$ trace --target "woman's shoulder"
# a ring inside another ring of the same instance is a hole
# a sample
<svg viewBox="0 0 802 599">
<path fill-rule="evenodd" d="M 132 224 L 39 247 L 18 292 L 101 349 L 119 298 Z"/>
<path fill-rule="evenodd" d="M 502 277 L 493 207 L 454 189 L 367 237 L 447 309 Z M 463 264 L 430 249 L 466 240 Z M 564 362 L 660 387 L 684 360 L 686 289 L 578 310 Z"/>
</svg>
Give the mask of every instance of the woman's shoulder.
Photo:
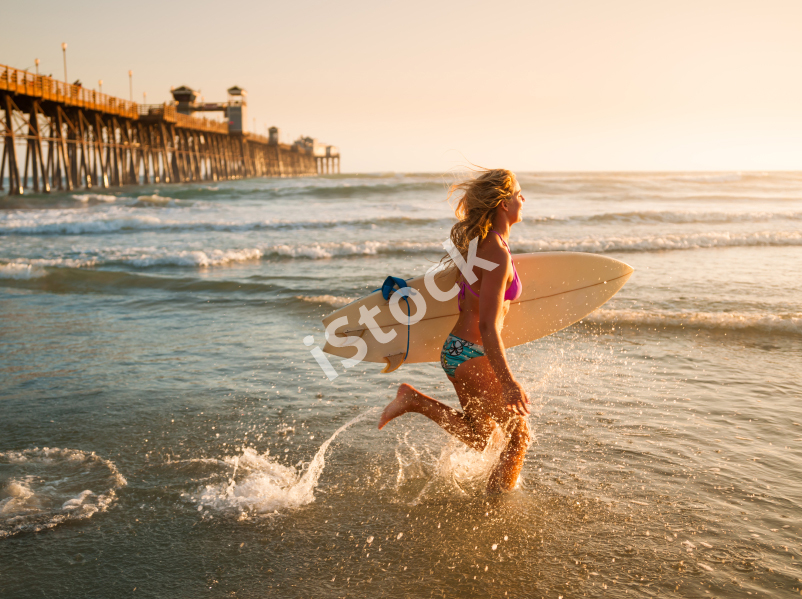
<svg viewBox="0 0 802 599">
<path fill-rule="evenodd" d="M 509 253 L 499 237 L 496 235 L 491 234 L 484 239 L 477 249 L 477 257 L 506 267 L 510 262 L 509 257 Z"/>
<path fill-rule="evenodd" d="M 479 245 L 477 249 L 477 256 L 484 258 L 488 258 L 492 256 L 506 256 L 508 252 L 500 237 L 491 233 Z"/>
</svg>

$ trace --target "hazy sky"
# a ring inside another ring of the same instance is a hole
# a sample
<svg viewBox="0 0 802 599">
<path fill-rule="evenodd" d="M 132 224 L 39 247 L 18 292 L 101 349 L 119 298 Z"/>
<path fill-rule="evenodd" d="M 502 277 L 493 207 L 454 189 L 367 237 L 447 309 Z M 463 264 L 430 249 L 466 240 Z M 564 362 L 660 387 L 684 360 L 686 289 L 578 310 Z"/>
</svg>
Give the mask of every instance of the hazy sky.
<svg viewBox="0 0 802 599">
<path fill-rule="evenodd" d="M 304 133 L 341 147 L 344 171 L 443 171 L 467 161 L 522 170 L 756 170 L 802 168 L 802 0 L 673 0 L 669 1 L 579 0 L 466 2 L 353 0 L 272 2 L 139 0 L 133 3 L 80 0 L 0 2 L 0 63 L 33 70 L 34 57 L 41 58 L 40 73 L 63 77 L 61 41 L 68 42 L 68 76 L 94 88 L 101 77 L 104 92 L 128 98 L 128 69 L 134 70 L 134 98 L 140 102 L 145 90 L 151 103 L 170 99 L 169 87 L 185 84 L 200 89 L 207 100 L 225 100 L 225 89 L 236 83 L 248 90 L 249 110 L 260 132 L 275 123 L 290 140 Z"/>
</svg>

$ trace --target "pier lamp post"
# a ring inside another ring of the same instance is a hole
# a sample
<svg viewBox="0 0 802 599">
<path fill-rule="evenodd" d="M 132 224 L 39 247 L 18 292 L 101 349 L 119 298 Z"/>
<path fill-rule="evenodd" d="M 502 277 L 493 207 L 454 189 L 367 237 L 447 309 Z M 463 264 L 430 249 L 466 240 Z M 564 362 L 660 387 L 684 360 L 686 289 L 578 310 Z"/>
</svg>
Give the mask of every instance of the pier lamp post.
<svg viewBox="0 0 802 599">
<path fill-rule="evenodd" d="M 36 58 L 35 60 L 36 72 L 37 78 L 39 75 L 39 69 L 40 59 Z"/>
<path fill-rule="evenodd" d="M 143 104 L 147 104 L 147 93 L 145 92 L 143 92 Z"/>
<path fill-rule="evenodd" d="M 66 51 L 67 47 L 67 43 L 65 42 L 63 43 L 62 44 L 63 55 L 64 73 L 64 78 L 65 84 L 68 84 L 67 69 Z"/>
<path fill-rule="evenodd" d="M 99 88 L 99 93 L 103 94 L 102 93 L 102 89 L 103 81 L 101 78 L 98 82 Z"/>
<path fill-rule="evenodd" d="M 129 99 L 132 103 L 133 102 L 132 81 L 133 70 L 129 70 L 128 72 L 129 78 Z"/>
</svg>

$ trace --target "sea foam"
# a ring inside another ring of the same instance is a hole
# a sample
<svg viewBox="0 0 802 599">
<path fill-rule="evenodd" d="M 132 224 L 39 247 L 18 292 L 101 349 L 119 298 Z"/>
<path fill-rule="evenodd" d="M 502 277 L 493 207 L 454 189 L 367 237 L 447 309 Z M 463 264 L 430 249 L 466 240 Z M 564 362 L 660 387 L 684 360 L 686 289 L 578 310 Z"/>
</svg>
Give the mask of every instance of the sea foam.
<svg viewBox="0 0 802 599">
<path fill-rule="evenodd" d="M 114 463 L 95 454 L 81 450 L 45 447 L 16 451 L 0 452 L 0 464 L 5 465 L 3 485 L 0 489 L 0 539 L 24 532 L 38 532 L 52 528 L 64 522 L 91 518 L 94 514 L 107 510 L 116 497 L 116 490 L 128 484 Z"/>
<path fill-rule="evenodd" d="M 43 277 L 47 275 L 47 271 L 37 265 L 26 263 L 15 262 L 15 263 L 0 264 L 0 279 L 30 279 Z"/>
</svg>

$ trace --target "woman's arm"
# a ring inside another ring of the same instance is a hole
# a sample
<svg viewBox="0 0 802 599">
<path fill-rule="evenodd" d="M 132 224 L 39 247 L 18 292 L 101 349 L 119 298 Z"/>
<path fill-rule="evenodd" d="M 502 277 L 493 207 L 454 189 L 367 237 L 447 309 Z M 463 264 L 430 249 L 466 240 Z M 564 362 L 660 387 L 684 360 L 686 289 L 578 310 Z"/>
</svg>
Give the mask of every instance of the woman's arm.
<svg viewBox="0 0 802 599">
<path fill-rule="evenodd" d="M 492 271 L 485 270 L 482 274 L 479 302 L 479 327 L 486 356 L 504 390 L 504 399 L 508 409 L 522 416 L 529 413 L 528 405 L 529 401 L 522 387 L 515 379 L 509 367 L 500 333 L 506 284 L 512 273 L 512 267 L 508 252 L 496 239 L 493 243 L 488 243 L 477 253 L 480 257 L 500 265 Z"/>
</svg>

